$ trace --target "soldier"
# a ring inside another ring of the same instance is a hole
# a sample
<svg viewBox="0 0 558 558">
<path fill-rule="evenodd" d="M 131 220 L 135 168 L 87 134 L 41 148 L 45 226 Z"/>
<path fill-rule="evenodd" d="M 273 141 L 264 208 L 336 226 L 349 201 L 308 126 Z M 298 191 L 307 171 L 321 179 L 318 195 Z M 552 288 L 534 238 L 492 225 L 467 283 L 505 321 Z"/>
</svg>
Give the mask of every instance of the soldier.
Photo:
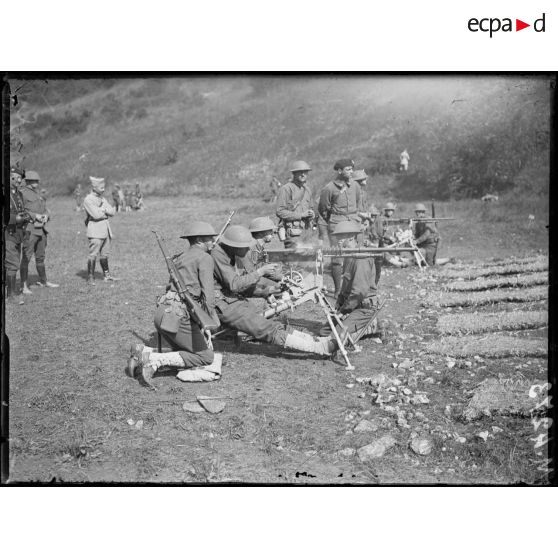
<svg viewBox="0 0 558 558">
<path fill-rule="evenodd" d="M 136 182 L 135 189 L 135 190 L 133 198 L 133 203 L 134 201 L 133 208 L 136 210 L 142 211 L 146 208 L 144 206 L 143 195 L 140 188 L 140 184 Z"/>
<path fill-rule="evenodd" d="M 279 190 L 277 200 L 277 208 L 276 215 L 280 218 L 279 231 L 279 237 L 284 243 L 285 248 L 291 248 L 295 247 L 301 236 L 304 230 L 312 229 L 312 224 L 315 214 L 312 208 L 312 194 L 307 185 L 308 172 L 312 170 L 310 166 L 304 161 L 295 161 L 290 170 L 292 174 L 291 180 L 283 185 Z"/>
<path fill-rule="evenodd" d="M 336 241 L 332 234 L 337 224 L 346 221 L 353 221 L 360 224 L 361 220 L 358 213 L 363 211 L 364 202 L 360 185 L 352 179 L 354 163 L 351 159 L 346 158 L 337 161 L 333 167 L 337 174 L 335 179 L 327 184 L 321 191 L 318 207 L 318 212 L 323 223 L 327 224 L 327 229 L 330 245 L 334 245 Z M 338 258 L 332 258 L 332 274 L 336 297 L 339 293 L 341 286 L 343 261 Z"/>
<path fill-rule="evenodd" d="M 246 256 L 252 243 L 252 238 L 248 229 L 238 225 L 228 227 L 219 243 L 212 250 L 211 255 L 214 261 L 214 281 L 217 315 L 223 325 L 248 334 L 258 340 L 287 348 L 324 355 L 331 354 L 335 344 L 328 338 L 315 339 L 311 335 L 300 332 L 287 333 L 286 328 L 282 324 L 265 319 L 257 310 L 255 306 L 245 298 L 262 277 L 273 277 L 276 265 L 266 264 L 251 272 L 240 275 L 235 269 L 236 262 Z"/>
<path fill-rule="evenodd" d="M 366 190 L 367 180 L 368 176 L 363 168 L 362 170 L 356 170 L 353 172 L 352 179 L 358 183 L 361 188 L 362 204 L 363 208 L 367 206 L 367 194 Z"/>
<path fill-rule="evenodd" d="M 388 219 L 392 218 L 396 208 L 395 204 L 391 202 L 387 202 L 383 208 L 382 207 L 383 217 L 384 217 Z"/>
<path fill-rule="evenodd" d="M 33 294 L 27 283 L 28 277 L 28 269 L 31 258 L 35 255 L 35 263 L 39 279 L 37 285 L 52 288 L 59 288 L 58 284 L 48 281 L 46 276 L 45 257 L 48 233 L 46 229 L 46 224 L 50 219 L 50 214 L 46 207 L 46 200 L 40 193 L 38 189 L 40 178 L 37 172 L 33 171 L 27 171 L 25 177 L 25 185 L 21 190 L 22 195 L 24 202 L 25 209 L 32 221 L 27 229 L 25 242 L 23 247 L 20 268 L 20 275 L 24 294 L 28 295 Z"/>
<path fill-rule="evenodd" d="M 343 265 L 342 284 L 335 308 L 343 315 L 343 324 L 351 335 L 357 335 L 364 327 L 368 330 L 365 334 L 374 333 L 376 324 L 371 319 L 378 305 L 376 280 L 375 259 L 371 258 L 346 258 Z M 360 225 L 353 221 L 345 221 L 338 224 L 332 233 L 332 237 L 335 239 L 339 248 L 358 249 L 358 236 L 361 231 Z M 329 335 L 331 331 L 329 325 L 324 325 L 320 331 L 320 335 Z"/>
<path fill-rule="evenodd" d="M 132 193 L 130 188 L 126 187 L 124 191 L 124 196 L 125 212 L 130 212 L 132 209 Z"/>
<path fill-rule="evenodd" d="M 385 228 L 385 224 L 380 211 L 373 204 L 369 209 L 366 217 L 368 224 L 366 231 L 365 245 L 375 247 L 383 247 L 386 245 Z M 381 274 L 383 259 L 384 257 L 375 259 L 375 274 L 376 272 L 375 283 L 378 286 Z"/>
<path fill-rule="evenodd" d="M 26 229 L 29 217 L 25 211 L 24 202 L 19 187 L 24 175 L 23 171 L 16 167 L 12 167 L 10 171 L 10 211 L 9 222 L 5 227 L 4 237 L 5 249 L 6 285 L 6 301 L 10 301 L 17 295 L 21 295 L 16 286 L 16 276 L 20 266 L 21 257 L 26 235 Z M 18 299 L 19 304 L 24 304 L 23 296 L 19 296 Z"/>
<path fill-rule="evenodd" d="M 212 348 L 208 346 L 203 333 L 190 315 L 171 282 L 167 287 L 166 293 L 159 298 L 154 318 L 154 323 L 157 330 L 170 346 L 173 351 L 159 353 L 141 344 L 132 345 L 130 358 L 125 371 L 130 377 L 138 377 L 148 386 L 153 388 L 152 379 L 156 371 L 164 367 L 179 370 L 201 368 L 197 373 L 200 379 L 204 380 L 203 367 L 212 364 L 214 360 L 214 353 Z M 213 282 L 214 264 L 209 252 L 217 234 L 211 225 L 205 222 L 197 221 L 190 223 L 181 238 L 187 239 L 191 247 L 180 256 L 177 266 L 178 270 L 186 285 L 188 292 L 217 323 Z"/>
<path fill-rule="evenodd" d="M 119 192 L 119 188 L 118 184 L 115 184 L 112 189 L 112 197 L 115 209 L 116 213 L 117 212 L 121 211 L 120 200 Z"/>
<path fill-rule="evenodd" d="M 117 192 L 119 201 L 118 204 L 118 209 L 120 212 L 125 211 L 126 207 L 126 203 L 125 194 L 122 188 L 122 186 L 118 186 Z"/>
<path fill-rule="evenodd" d="M 78 212 L 82 210 L 82 202 L 83 204 L 82 195 L 82 189 L 81 184 L 78 183 L 75 189 L 74 190 L 73 195 L 75 200 L 76 206 L 75 210 Z"/>
<path fill-rule="evenodd" d="M 115 210 L 103 196 L 105 189 L 105 178 L 90 177 L 92 190 L 84 199 L 84 208 L 86 215 L 87 236 L 89 241 L 89 254 L 87 264 L 87 270 L 88 276 L 87 283 L 91 286 L 95 286 L 95 268 L 97 256 L 99 258 L 104 277 L 104 281 L 117 281 L 119 279 L 111 275 L 109 269 L 108 259 L 110 252 L 112 233 L 109 222 L 109 217 L 115 216 Z"/>
<path fill-rule="evenodd" d="M 414 222 L 413 233 L 417 247 L 421 250 L 428 265 L 432 266 L 436 265 L 436 257 L 438 245 L 440 237 L 434 222 Z M 426 218 L 426 208 L 421 202 L 415 205 L 415 214 L 417 218 Z"/>
<path fill-rule="evenodd" d="M 400 155 L 400 165 L 399 170 L 402 172 L 407 172 L 408 170 L 408 166 L 410 158 L 410 157 L 406 149 L 404 149 L 402 153 Z"/>
</svg>

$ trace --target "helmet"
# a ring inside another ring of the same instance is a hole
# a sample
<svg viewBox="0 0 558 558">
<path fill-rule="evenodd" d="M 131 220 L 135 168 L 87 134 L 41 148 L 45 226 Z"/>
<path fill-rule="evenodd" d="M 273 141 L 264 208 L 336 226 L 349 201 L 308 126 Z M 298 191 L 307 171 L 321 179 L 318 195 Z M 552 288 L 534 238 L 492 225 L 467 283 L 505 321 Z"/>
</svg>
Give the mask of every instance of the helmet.
<svg viewBox="0 0 558 558">
<path fill-rule="evenodd" d="M 256 218 L 251 222 L 249 226 L 249 230 L 251 233 L 271 230 L 275 230 L 275 225 L 271 219 L 267 217 L 260 217 Z"/>
<path fill-rule="evenodd" d="M 353 180 L 358 181 L 360 181 L 366 179 L 368 176 L 364 170 L 357 170 L 355 171 L 354 171 L 352 176 Z"/>
<path fill-rule="evenodd" d="M 352 159 L 348 158 L 344 158 L 339 160 L 338 160 L 335 164 L 333 168 L 334 170 L 338 170 L 342 169 L 346 167 L 353 167 L 354 169 L 354 162 Z"/>
<path fill-rule="evenodd" d="M 217 234 L 211 225 L 208 223 L 200 221 L 193 221 L 187 225 L 184 234 L 179 238 L 186 238 L 200 236 L 216 236 Z"/>
<path fill-rule="evenodd" d="M 10 170 L 10 174 L 11 173 L 19 174 L 22 178 L 25 174 L 23 170 L 17 167 L 13 166 L 12 166 Z"/>
<path fill-rule="evenodd" d="M 34 180 L 35 181 L 40 181 L 40 179 L 39 174 L 35 171 L 30 170 L 25 173 L 25 177 L 26 181 Z"/>
<path fill-rule="evenodd" d="M 376 206 L 371 206 L 369 210 L 370 215 L 376 215 L 376 216 L 380 215 L 381 212 L 380 211 Z"/>
<path fill-rule="evenodd" d="M 337 224 L 332 234 L 357 234 L 363 231 L 362 230 L 360 224 L 354 221 L 344 221 Z"/>
<path fill-rule="evenodd" d="M 422 211 L 426 212 L 427 211 L 425 205 L 421 203 L 419 203 L 415 205 L 415 212 L 418 211 Z"/>
<path fill-rule="evenodd" d="M 387 202 L 383 208 L 383 210 L 391 210 L 395 211 L 396 207 L 394 203 L 390 202 Z"/>
<path fill-rule="evenodd" d="M 239 225 L 231 225 L 225 232 L 221 239 L 221 242 L 226 245 L 231 247 L 242 248 L 247 248 L 251 246 L 253 242 L 253 239 L 250 232 L 246 227 Z"/>
<path fill-rule="evenodd" d="M 300 160 L 293 162 L 293 163 L 291 167 L 290 172 L 307 171 L 308 171 L 312 170 L 310 166 L 304 161 Z"/>
</svg>

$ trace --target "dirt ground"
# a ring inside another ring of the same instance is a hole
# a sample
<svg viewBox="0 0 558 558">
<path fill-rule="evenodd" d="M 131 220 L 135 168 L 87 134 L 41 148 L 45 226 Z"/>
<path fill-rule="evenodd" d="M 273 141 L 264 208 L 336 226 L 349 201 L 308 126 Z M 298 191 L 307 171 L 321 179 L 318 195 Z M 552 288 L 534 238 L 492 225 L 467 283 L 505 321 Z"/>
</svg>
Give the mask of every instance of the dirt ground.
<svg viewBox="0 0 558 558">
<path fill-rule="evenodd" d="M 284 352 L 276 347 L 251 342 L 237 346 L 231 337 L 216 341 L 216 349 L 224 353 L 223 379 L 208 384 L 186 384 L 169 375 L 156 376 L 157 392 L 148 391 L 123 373 L 131 342 L 154 344 L 153 313 L 157 294 L 163 292 L 167 277 L 165 265 L 151 231 L 155 227 L 167 237 L 170 250 L 177 253 L 184 248 L 177 236 L 188 218 L 204 218 L 219 227 L 229 211 L 219 200 L 192 200 L 146 199 L 147 212 L 118 214 L 111 220 L 115 237 L 110 270 L 123 280 L 105 285 L 99 275 L 96 288 L 86 286 L 86 243 L 83 213 L 73 212 L 73 199 L 51 200 L 52 216 L 47 257 L 48 279 L 60 283 L 60 289 L 34 288 L 22 306 L 11 304 L 6 307 L 6 333 L 10 341 L 10 482 L 266 483 L 375 484 L 500 484 L 545 482 L 534 447 L 536 434 L 531 419 L 496 415 L 467 424 L 458 418 L 467 401 L 467 392 L 487 377 L 522 382 L 527 386 L 547 381 L 547 359 L 537 358 L 472 359 L 471 366 L 459 361 L 450 370 L 445 357 L 426 354 L 425 345 L 438 336 L 435 326 L 438 314 L 451 310 L 420 306 L 425 294 L 442 287 L 435 270 L 384 269 L 380 286 L 387 303 L 382 313 L 387 332 L 383 345 L 367 338 L 360 353 L 350 355 L 356 371 L 346 371 L 340 357 L 335 360 Z M 354 379 L 379 374 L 398 379 L 413 393 L 425 393 L 429 403 L 399 405 L 405 414 L 404 422 L 372 401 L 373 388 Z M 511 249 L 498 249 L 481 236 L 468 245 L 466 239 L 452 255 L 473 261 L 514 254 Z M 218 415 L 185 413 L 181 405 L 199 395 L 226 396 L 226 409 Z M 314 333 L 324 320 L 319 307 L 310 303 L 283 319 Z M 384 456 L 364 464 L 353 451 L 389 433 L 397 442 Z M 248 203 L 238 209 L 234 222 L 247 224 L 253 216 L 274 213 L 270 206 Z M 428 456 L 416 455 L 408 446 L 415 435 L 430 437 L 434 448 Z M 353 432 L 362 418 L 377 424 L 376 432 Z M 498 305 L 498 309 L 541 309 L 545 303 Z M 394 368 L 407 358 L 413 361 L 412 369 Z M 527 333 L 514 334 L 546 337 L 546 328 Z M 33 261 L 30 268 L 33 283 L 36 278 Z M 477 434 L 488 431 L 486 441 Z M 481 311 L 496 311 L 491 305 Z"/>
</svg>

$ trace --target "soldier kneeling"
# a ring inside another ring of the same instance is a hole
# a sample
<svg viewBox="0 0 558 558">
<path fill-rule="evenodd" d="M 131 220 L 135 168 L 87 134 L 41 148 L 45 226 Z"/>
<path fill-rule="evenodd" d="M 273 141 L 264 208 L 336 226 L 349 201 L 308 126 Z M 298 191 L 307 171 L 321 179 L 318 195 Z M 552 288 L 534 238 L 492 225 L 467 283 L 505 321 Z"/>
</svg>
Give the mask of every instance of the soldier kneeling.
<svg viewBox="0 0 558 558">
<path fill-rule="evenodd" d="M 171 282 L 167 287 L 166 293 L 159 298 L 154 317 L 154 324 L 158 333 L 170 346 L 173 352 L 157 352 L 152 348 L 139 344 L 132 345 L 126 372 L 130 377 L 138 377 L 144 384 L 153 389 L 152 379 L 155 372 L 163 368 L 174 369 L 179 372 L 188 369 L 196 369 L 190 380 L 212 380 L 218 371 L 210 366 L 214 361 L 215 356 L 212 348 L 208 344 L 202 332 L 190 315 Z M 182 237 L 189 240 L 190 248 L 181 255 L 177 265 L 178 271 L 183 279 L 189 293 L 217 323 L 213 285 L 214 262 L 208 252 L 212 246 L 216 233 L 210 224 L 203 222 L 191 222 Z"/>
</svg>

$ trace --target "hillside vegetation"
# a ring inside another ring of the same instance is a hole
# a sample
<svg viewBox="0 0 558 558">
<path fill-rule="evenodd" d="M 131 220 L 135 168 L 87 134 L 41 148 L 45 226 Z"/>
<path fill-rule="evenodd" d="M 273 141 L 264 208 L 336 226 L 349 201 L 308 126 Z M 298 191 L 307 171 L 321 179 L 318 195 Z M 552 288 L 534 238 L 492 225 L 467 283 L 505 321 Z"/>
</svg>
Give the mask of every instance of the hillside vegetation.
<svg viewBox="0 0 558 558">
<path fill-rule="evenodd" d="M 372 183 L 382 195 L 400 200 L 461 198 L 514 190 L 546 197 L 548 190 L 550 85 L 547 77 L 495 76 L 278 76 L 201 76 L 135 79 L 10 80 L 12 95 L 18 94 L 11 108 L 11 161 L 38 170 L 53 194 L 67 194 L 89 175 L 106 176 L 110 182 L 141 183 L 147 193 L 170 194 L 202 193 L 206 196 L 253 197 L 266 193 L 272 175 L 286 181 L 290 160 L 302 158 L 314 167 L 309 183 L 317 191 L 332 175 L 332 163 L 341 156 L 350 156 L 372 176 Z M 399 153 L 406 147 L 411 157 L 408 175 L 398 172 Z"/>
</svg>

